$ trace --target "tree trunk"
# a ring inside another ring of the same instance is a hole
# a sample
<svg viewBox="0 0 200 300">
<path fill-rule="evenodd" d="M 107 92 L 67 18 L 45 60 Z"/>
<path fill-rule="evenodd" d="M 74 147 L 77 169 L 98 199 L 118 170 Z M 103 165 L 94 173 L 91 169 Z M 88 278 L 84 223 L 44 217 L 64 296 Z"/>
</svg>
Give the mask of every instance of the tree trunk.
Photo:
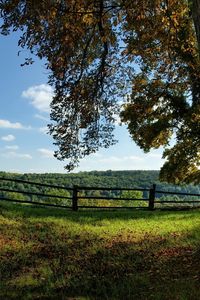
<svg viewBox="0 0 200 300">
<path fill-rule="evenodd" d="M 197 42 L 199 53 L 199 59 L 200 57 L 200 0 L 188 0 L 189 4 L 193 21 L 196 35 Z M 200 77 L 198 73 L 200 72 L 200 69 L 199 72 L 198 71 L 197 76 L 193 76 L 192 81 L 192 89 L 193 103 L 193 107 L 199 106 L 200 102 Z"/>
<path fill-rule="evenodd" d="M 191 11 L 194 24 L 197 40 L 199 52 L 200 54 L 200 0 L 192 0 L 190 7 L 191 7 Z"/>
</svg>

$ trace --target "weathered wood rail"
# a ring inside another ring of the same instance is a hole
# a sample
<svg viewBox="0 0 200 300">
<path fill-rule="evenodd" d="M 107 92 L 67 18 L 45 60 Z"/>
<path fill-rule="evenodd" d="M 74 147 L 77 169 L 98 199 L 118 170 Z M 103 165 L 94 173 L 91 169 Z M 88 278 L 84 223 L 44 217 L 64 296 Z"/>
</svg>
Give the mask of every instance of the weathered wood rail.
<svg viewBox="0 0 200 300">
<path fill-rule="evenodd" d="M 194 208 L 194 203 L 196 207 L 200 207 L 200 194 L 178 192 L 162 191 L 156 189 L 156 185 L 154 184 L 149 188 L 135 188 L 101 187 L 97 187 L 79 186 L 75 185 L 71 187 L 41 183 L 18 179 L 6 178 L 0 178 L 0 183 L 1 181 L 6 182 L 21 183 L 33 186 L 38 186 L 42 188 L 51 188 L 55 189 L 68 191 L 71 195 L 69 197 L 60 195 L 48 194 L 16 189 L 15 188 L 11 189 L 6 187 L 0 187 L 0 201 L 4 201 L 20 203 L 61 208 L 70 209 L 77 212 L 79 208 L 84 209 L 143 209 L 154 210 L 157 208 L 161 209 L 164 208 L 178 209 L 183 208 Z M 81 192 L 85 192 L 88 191 L 135 191 L 146 192 L 148 196 L 145 198 L 133 198 L 117 197 L 97 196 L 93 195 L 91 196 L 83 195 L 78 194 Z M 113 202 L 122 201 L 131 201 L 134 205 L 134 202 L 141 203 L 145 202 L 147 204 L 146 207 L 140 206 L 111 206 L 79 205 L 80 198 L 82 200 L 109 200 Z M 197 199 L 191 198 L 191 200 L 172 200 L 174 199 L 166 200 L 161 200 L 155 196 L 160 194 L 165 195 L 165 194 L 173 196 L 173 195 L 182 196 L 193 197 L 197 197 Z M 28 196 L 35 196 L 44 198 L 45 200 L 41 202 L 21 199 L 16 199 L 15 197 L 11 197 L 10 194 L 14 193 L 24 194 Z M 71 205 L 61 205 L 48 202 L 48 199 L 55 199 L 71 200 Z M 10 193 L 8 198 L 2 194 L 7 192 Z M 170 204 L 170 207 L 165 207 L 165 204 Z"/>
</svg>

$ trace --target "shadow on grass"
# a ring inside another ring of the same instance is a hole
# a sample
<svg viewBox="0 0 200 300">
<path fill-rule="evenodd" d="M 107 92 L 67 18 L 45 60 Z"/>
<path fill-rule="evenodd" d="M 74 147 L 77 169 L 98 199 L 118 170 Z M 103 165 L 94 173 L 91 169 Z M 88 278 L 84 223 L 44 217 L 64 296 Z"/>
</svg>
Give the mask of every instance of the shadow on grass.
<svg viewBox="0 0 200 300">
<path fill-rule="evenodd" d="M 180 246 L 177 237 L 177 247 L 169 247 L 169 236 L 155 236 L 147 233 L 142 240 L 134 240 L 133 236 L 124 236 L 119 233 L 114 237 L 106 239 L 99 237 L 96 233 L 80 232 L 72 237 L 68 231 L 58 231 L 51 222 L 38 223 L 29 222 L 27 217 L 55 216 L 54 210 L 50 210 L 31 208 L 25 209 L 14 205 L 12 209 L 7 206 L 3 213 L 7 214 L 16 212 L 24 217 L 20 219 L 21 224 L 20 231 L 11 238 L 7 237 L 1 251 L 0 270 L 0 299 L 18 299 L 22 300 L 29 299 L 128 299 L 189 299 L 193 300 L 200 299 L 200 293 L 198 281 L 199 277 L 199 260 L 194 254 L 194 248 L 190 246 Z M 102 212 L 83 212 L 76 213 L 59 213 L 58 217 L 71 219 L 78 222 L 79 218 L 87 218 L 93 216 L 93 221 L 100 219 Z M 126 212 L 115 213 L 105 212 L 107 218 L 121 218 L 126 220 Z M 140 212 L 140 219 L 147 213 L 149 217 L 153 218 L 153 213 Z M 193 231 L 200 233 L 198 225 Z M 129 218 L 135 218 L 136 213 L 132 216 L 128 214 Z"/>
<path fill-rule="evenodd" d="M 189 210 L 183 211 L 159 210 L 151 211 L 139 209 L 134 209 L 128 210 L 124 209 L 120 210 L 104 210 L 96 209 L 92 210 L 84 209 L 86 210 L 81 209 L 77 212 L 73 212 L 73 211 L 69 209 L 51 208 L 43 206 L 42 207 L 33 205 L 16 204 L 4 202 L 0 204 L 0 215 L 1 213 L 1 205 L 3 209 L 20 217 L 33 218 L 41 218 L 52 217 L 58 219 L 64 219 L 83 224 L 90 224 L 94 225 L 96 222 L 104 220 L 129 220 L 148 219 L 146 220 L 156 219 L 160 218 L 163 219 L 163 217 L 181 219 L 190 219 L 194 217 L 195 219 L 198 214 L 200 217 L 200 209 Z"/>
</svg>

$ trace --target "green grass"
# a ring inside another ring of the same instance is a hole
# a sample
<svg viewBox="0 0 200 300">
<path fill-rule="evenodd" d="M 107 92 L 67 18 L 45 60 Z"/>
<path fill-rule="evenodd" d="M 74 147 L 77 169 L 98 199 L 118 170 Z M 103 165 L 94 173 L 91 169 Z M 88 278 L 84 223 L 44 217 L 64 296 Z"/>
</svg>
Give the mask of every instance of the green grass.
<svg viewBox="0 0 200 300">
<path fill-rule="evenodd" d="M 84 211 L 74 212 L 56 209 L 40 208 L 23 205 L 0 203 L 0 299 L 77 299 L 81 300 L 90 299 L 151 299 L 155 300 L 160 299 L 200 299 L 199 279 L 200 275 L 200 210 L 176 212 L 158 211 L 153 212 L 143 211 Z"/>
</svg>

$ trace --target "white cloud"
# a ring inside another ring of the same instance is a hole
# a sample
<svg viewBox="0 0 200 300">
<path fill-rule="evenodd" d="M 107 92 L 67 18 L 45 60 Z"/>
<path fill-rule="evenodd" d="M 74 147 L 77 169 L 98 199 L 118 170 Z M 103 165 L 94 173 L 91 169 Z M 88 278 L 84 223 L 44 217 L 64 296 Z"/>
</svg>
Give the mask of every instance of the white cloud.
<svg viewBox="0 0 200 300">
<path fill-rule="evenodd" d="M 130 161 L 128 160 L 135 161 L 144 161 L 144 158 L 139 156 L 135 156 L 133 155 L 131 156 L 124 156 L 124 158 L 123 159 L 127 161 L 127 160 Z"/>
<path fill-rule="evenodd" d="M 50 104 L 52 100 L 53 96 L 53 88 L 50 86 L 46 84 L 41 84 L 41 85 L 29 87 L 28 89 L 22 92 L 22 97 L 23 97 L 29 100 L 32 105 L 38 110 L 41 112 L 49 112 L 50 110 Z M 39 115 L 37 115 L 37 117 L 40 116 L 41 119 L 41 116 Z"/>
<path fill-rule="evenodd" d="M 49 118 L 48 118 L 44 116 L 39 114 L 35 114 L 34 117 L 41 120 L 46 121 L 48 121 L 49 123 Z"/>
<path fill-rule="evenodd" d="M 109 157 L 103 158 L 99 160 L 100 162 L 107 163 L 116 162 L 118 163 L 128 161 L 143 161 L 144 159 L 144 158 L 137 156 L 124 156 L 120 157 L 116 156 L 111 156 Z"/>
<path fill-rule="evenodd" d="M 19 148 L 19 146 L 15 145 L 11 146 L 6 146 L 5 148 L 9 150 L 18 150 Z"/>
<path fill-rule="evenodd" d="M 150 153 L 146 155 L 150 158 L 155 158 L 162 159 L 162 154 L 156 153 Z"/>
<path fill-rule="evenodd" d="M 8 120 L 6 120 L 0 119 L 0 128 L 15 129 L 28 129 L 32 128 L 30 126 L 28 127 L 24 126 L 20 123 L 19 122 L 13 123 Z"/>
<path fill-rule="evenodd" d="M 37 150 L 42 156 L 42 157 L 49 158 L 53 158 L 54 156 L 54 151 L 53 151 L 49 149 L 43 148 L 41 148 Z"/>
<path fill-rule="evenodd" d="M 48 128 L 47 126 L 43 126 L 45 127 L 41 127 L 39 128 L 39 132 L 44 133 L 42 134 L 47 134 L 49 129 Z"/>
<path fill-rule="evenodd" d="M 0 138 L 4 141 L 10 142 L 14 140 L 15 140 L 15 136 L 14 136 L 10 134 L 6 136 L 1 137 L 3 138 Z"/>
<path fill-rule="evenodd" d="M 4 157 L 9 158 L 15 158 L 28 159 L 32 159 L 32 156 L 29 154 L 24 154 L 13 152 L 9 152 L 1 155 Z"/>
<path fill-rule="evenodd" d="M 79 171 L 86 170 L 84 171 L 99 170 L 159 170 L 161 166 L 162 166 L 164 161 L 160 158 L 156 157 L 149 157 L 148 155 L 141 152 L 141 154 L 131 155 L 132 154 L 124 155 L 113 155 L 108 156 L 105 154 L 100 155 L 102 156 L 96 157 L 92 155 L 81 160 L 80 165 L 75 171 Z M 152 153 L 155 154 L 157 153 Z"/>
<path fill-rule="evenodd" d="M 115 115 L 115 122 L 114 123 L 116 126 L 120 125 L 120 126 L 124 124 L 121 122 L 121 119 L 119 115 Z"/>
<path fill-rule="evenodd" d="M 10 169 L 9 172 L 18 174 L 22 174 L 22 172 L 18 169 Z"/>
<path fill-rule="evenodd" d="M 90 155 L 92 156 L 89 157 L 101 158 L 103 155 L 100 153 L 97 152 Z"/>
</svg>

